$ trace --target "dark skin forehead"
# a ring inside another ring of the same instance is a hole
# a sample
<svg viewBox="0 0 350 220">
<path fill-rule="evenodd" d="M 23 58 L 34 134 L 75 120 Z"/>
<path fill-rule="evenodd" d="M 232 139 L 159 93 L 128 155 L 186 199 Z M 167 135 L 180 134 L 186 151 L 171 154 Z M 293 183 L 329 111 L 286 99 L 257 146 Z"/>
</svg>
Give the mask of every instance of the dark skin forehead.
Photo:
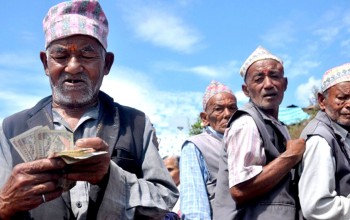
<svg viewBox="0 0 350 220">
<path fill-rule="evenodd" d="M 228 104 L 232 105 L 236 105 L 237 103 L 236 98 L 233 94 L 224 92 L 226 93 L 220 93 L 215 95 L 209 99 L 207 104 L 206 111 L 209 114 L 213 112 L 213 108 L 216 106 L 221 106 L 227 104 L 227 99 L 231 100 L 230 101 Z"/>
<path fill-rule="evenodd" d="M 71 36 L 56 40 L 50 43 L 50 44 L 47 48 L 48 51 L 55 52 L 59 52 L 68 51 L 73 53 L 80 47 L 79 49 L 82 49 L 90 51 L 97 51 L 104 52 L 105 50 L 104 48 L 96 38 L 86 35 L 74 35 L 72 36 Z"/>
<path fill-rule="evenodd" d="M 261 74 L 263 74 L 264 70 L 268 69 L 270 71 L 268 72 L 279 74 L 283 77 L 284 75 L 284 70 L 283 65 L 279 62 L 273 59 L 265 59 L 263 60 L 259 60 L 250 65 L 245 76 L 245 81 L 248 79 L 250 79 L 255 76 Z"/>
</svg>

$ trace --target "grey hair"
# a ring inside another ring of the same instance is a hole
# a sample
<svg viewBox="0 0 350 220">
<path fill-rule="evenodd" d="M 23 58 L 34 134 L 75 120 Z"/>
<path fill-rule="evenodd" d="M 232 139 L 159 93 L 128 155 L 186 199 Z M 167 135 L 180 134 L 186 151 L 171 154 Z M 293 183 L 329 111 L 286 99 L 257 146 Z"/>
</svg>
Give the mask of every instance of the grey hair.
<svg viewBox="0 0 350 220">
<path fill-rule="evenodd" d="M 174 155 L 169 155 L 165 156 L 162 158 L 163 160 L 167 159 L 172 158 L 175 160 L 175 164 L 178 168 L 179 166 L 180 160 L 180 156 L 173 154 Z"/>
</svg>

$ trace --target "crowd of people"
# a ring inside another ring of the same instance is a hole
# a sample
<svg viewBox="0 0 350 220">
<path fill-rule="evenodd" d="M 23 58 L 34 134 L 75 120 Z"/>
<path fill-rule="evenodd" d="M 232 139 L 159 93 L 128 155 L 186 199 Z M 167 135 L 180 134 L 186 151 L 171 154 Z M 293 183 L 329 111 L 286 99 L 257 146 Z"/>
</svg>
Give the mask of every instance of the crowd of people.
<svg viewBox="0 0 350 220">
<path fill-rule="evenodd" d="M 199 114 L 203 125 L 202 133 L 190 137 L 182 144 L 181 155 L 171 155 L 160 158 L 155 130 L 149 118 L 141 111 L 118 103 L 100 90 L 104 76 L 108 74 L 114 62 L 113 52 L 107 52 L 108 20 L 97 0 L 74 0 L 60 3 L 50 8 L 43 22 L 45 37 L 45 51 L 40 51 L 40 58 L 46 75 L 49 79 L 52 93 L 38 102 L 34 107 L 14 114 L 4 119 L 0 131 L 0 219 L 137 219 L 180 219 L 249 220 L 350 219 L 350 63 L 337 66 L 325 72 L 317 99 L 320 109 L 316 116 L 309 122 L 298 139 L 291 140 L 287 127 L 278 118 L 279 107 L 282 102 L 288 84 L 282 59 L 260 46 L 250 54 L 240 68 L 240 74 L 243 79 L 242 91 L 250 99 L 246 105 L 238 109 L 237 100 L 231 89 L 224 84 L 213 79 L 205 90 L 202 103 L 203 111 Z M 63 130 L 73 134 L 75 146 L 79 149 L 87 148 L 102 154 L 71 164 L 67 163 L 61 158 L 51 157 L 25 162 L 14 146 L 11 139 L 37 126 L 44 126 L 53 130 Z M 62 187 L 63 181 L 76 183 L 68 188 Z"/>
</svg>

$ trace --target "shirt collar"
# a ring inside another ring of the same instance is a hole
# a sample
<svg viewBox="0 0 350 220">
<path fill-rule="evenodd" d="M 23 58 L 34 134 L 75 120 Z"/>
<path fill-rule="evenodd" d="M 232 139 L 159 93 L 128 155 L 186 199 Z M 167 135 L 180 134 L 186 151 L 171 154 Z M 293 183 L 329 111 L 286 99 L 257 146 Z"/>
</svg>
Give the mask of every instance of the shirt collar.
<svg viewBox="0 0 350 220">
<path fill-rule="evenodd" d="M 93 106 L 87 110 L 79 120 L 77 127 L 78 127 L 86 121 L 90 119 L 97 120 L 99 116 L 100 101 L 98 104 Z M 67 128 L 69 128 L 68 124 L 67 124 L 59 113 L 53 108 L 52 110 L 53 118 L 53 123 L 55 124 L 59 124 L 63 125 Z M 74 129 L 73 127 L 72 129 Z"/>
<path fill-rule="evenodd" d="M 332 120 L 331 121 L 332 127 L 334 128 L 336 133 L 343 139 L 341 140 L 345 140 L 346 139 L 348 135 L 348 131 L 341 126 L 337 123 Z"/>
<path fill-rule="evenodd" d="M 208 126 L 206 127 L 207 131 L 208 131 L 214 135 L 221 139 L 223 139 L 223 134 L 220 133 L 214 130 L 211 126 Z"/>
</svg>

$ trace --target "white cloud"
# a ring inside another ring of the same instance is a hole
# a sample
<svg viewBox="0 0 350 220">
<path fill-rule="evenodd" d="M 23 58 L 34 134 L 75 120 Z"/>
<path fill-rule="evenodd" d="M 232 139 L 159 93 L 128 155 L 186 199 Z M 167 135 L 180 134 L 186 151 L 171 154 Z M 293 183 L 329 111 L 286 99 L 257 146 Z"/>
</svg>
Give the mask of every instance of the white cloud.
<svg viewBox="0 0 350 220">
<path fill-rule="evenodd" d="M 294 77 L 302 75 L 309 75 L 313 69 L 314 69 L 320 65 L 321 64 L 320 62 L 304 59 L 301 58 L 294 62 L 292 64 L 288 69 L 288 70 L 286 73 L 287 76 L 291 78 Z"/>
<path fill-rule="evenodd" d="M 0 101 L 2 104 L 0 113 L 0 121 L 6 117 L 15 113 L 16 112 L 29 108 L 35 105 L 43 96 L 35 95 L 29 95 L 23 92 L 19 93 L 18 92 L 6 91 L 0 91 Z"/>
<path fill-rule="evenodd" d="M 147 74 L 119 66 L 116 70 L 114 70 L 105 78 L 101 89 L 113 97 L 118 102 L 121 104 L 133 107 L 143 111 L 149 116 L 152 122 L 156 126 L 158 136 L 161 137 L 172 135 L 177 132 L 177 127 L 179 126 L 184 127 L 183 133 L 188 133 L 188 125 L 194 123 L 201 110 L 201 102 L 202 94 L 199 92 L 179 92 L 175 93 L 162 91 L 157 90 L 152 84 L 152 82 L 147 78 Z M 139 79 L 136 82 L 135 79 Z"/>
<path fill-rule="evenodd" d="M 134 4 L 128 3 L 128 9 L 125 5 L 126 18 L 137 37 L 145 41 L 150 42 L 155 45 L 158 46 L 185 53 L 189 53 L 195 50 L 200 42 L 200 37 L 198 32 L 193 28 L 188 25 L 178 16 L 174 14 L 168 8 L 154 5 L 145 6 L 145 4 Z"/>
<path fill-rule="evenodd" d="M 207 77 L 214 78 L 227 78 L 231 76 L 239 71 L 239 67 L 237 62 L 236 61 L 232 61 L 226 64 L 215 66 L 205 66 L 207 65 L 197 66 L 183 69 L 185 70 L 183 71 L 190 72 L 195 73 L 195 74 Z"/>
<path fill-rule="evenodd" d="M 23 40 L 28 41 L 35 41 L 36 39 L 36 35 L 34 33 L 25 31 L 22 31 L 22 33 L 20 35 Z"/>
<path fill-rule="evenodd" d="M 234 92 L 235 95 L 237 99 L 238 107 L 242 107 L 243 105 L 249 101 L 249 97 L 246 96 L 243 92 L 244 91 L 239 90 L 241 91 L 238 91 Z"/>
<path fill-rule="evenodd" d="M 345 48 L 349 48 L 350 46 L 350 39 L 346 39 L 348 40 L 341 41 L 341 46 Z"/>
<path fill-rule="evenodd" d="M 320 36 L 320 40 L 326 42 L 330 42 L 334 40 L 341 30 L 340 31 L 340 27 L 332 26 L 333 27 L 321 28 L 315 31 L 315 34 L 319 36 Z"/>
<path fill-rule="evenodd" d="M 319 28 L 317 28 L 314 32 L 315 35 L 319 36 L 320 41 L 324 43 L 332 43 L 341 42 L 344 40 L 339 40 L 339 38 L 343 38 L 348 39 L 348 33 L 344 33 L 350 31 L 350 18 L 349 11 L 346 11 L 340 8 L 336 7 L 331 9 L 326 13 L 323 15 L 318 19 L 319 23 Z"/>
<path fill-rule="evenodd" d="M 0 66 L 14 68 L 16 69 L 21 68 L 32 68 L 33 66 L 37 66 L 39 63 L 39 67 L 41 67 L 39 57 L 38 59 L 38 55 L 35 56 L 35 55 L 23 52 L 19 54 L 13 53 L 0 53 Z"/>
<path fill-rule="evenodd" d="M 314 93 L 314 88 L 319 89 L 319 85 L 321 85 L 321 80 L 319 79 L 315 79 L 314 77 L 310 77 L 308 80 L 308 82 L 304 84 L 300 84 L 297 88 L 295 92 L 295 95 L 298 101 L 300 101 L 300 105 L 303 106 L 311 105 L 310 104 L 310 100 L 314 98 L 314 96 L 313 91 Z"/>
<path fill-rule="evenodd" d="M 274 47 L 285 47 L 290 44 L 290 43 L 295 41 L 294 36 L 296 28 L 295 28 L 293 23 L 290 21 L 284 21 L 286 22 L 279 23 L 275 26 L 271 28 L 263 35 L 262 36 L 262 40 L 268 45 L 270 45 Z"/>
<path fill-rule="evenodd" d="M 316 55 L 320 53 L 320 49 L 319 44 L 315 43 L 310 43 L 312 44 L 309 44 L 305 47 L 298 49 L 298 51 L 293 56 L 289 55 L 284 55 L 283 57 L 284 63 L 285 75 L 289 78 L 293 78 L 299 76 L 303 76 L 312 75 L 312 71 L 321 65 L 321 61 L 317 61 L 318 56 Z"/>
</svg>

